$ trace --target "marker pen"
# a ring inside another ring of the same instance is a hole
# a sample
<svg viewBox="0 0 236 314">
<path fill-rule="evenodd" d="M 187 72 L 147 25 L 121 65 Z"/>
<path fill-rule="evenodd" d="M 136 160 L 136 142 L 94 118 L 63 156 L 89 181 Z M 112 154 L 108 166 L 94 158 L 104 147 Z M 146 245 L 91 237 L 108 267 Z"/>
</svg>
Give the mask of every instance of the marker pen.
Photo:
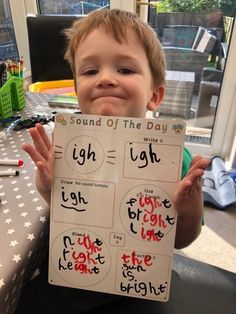
<svg viewBox="0 0 236 314">
<path fill-rule="evenodd" d="M 11 165 L 22 166 L 24 164 L 23 160 L 19 159 L 20 160 L 16 159 L 0 159 L 0 165 Z"/>
<path fill-rule="evenodd" d="M 1 170 L 0 173 L 0 177 L 5 176 L 19 176 L 20 172 L 17 170 Z"/>
</svg>

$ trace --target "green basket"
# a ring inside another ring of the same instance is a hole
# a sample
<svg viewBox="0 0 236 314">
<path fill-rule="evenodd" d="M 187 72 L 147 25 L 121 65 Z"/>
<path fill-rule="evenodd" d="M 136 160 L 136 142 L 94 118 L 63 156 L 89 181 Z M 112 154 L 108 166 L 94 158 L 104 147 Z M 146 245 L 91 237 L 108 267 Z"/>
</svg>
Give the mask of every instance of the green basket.
<svg viewBox="0 0 236 314">
<path fill-rule="evenodd" d="M 17 77 L 16 77 L 11 76 L 7 81 L 0 89 L 0 118 L 7 118 L 12 116 L 14 111 L 18 110 L 22 110 L 25 106 L 25 98 L 24 91 L 23 80 Z"/>
</svg>

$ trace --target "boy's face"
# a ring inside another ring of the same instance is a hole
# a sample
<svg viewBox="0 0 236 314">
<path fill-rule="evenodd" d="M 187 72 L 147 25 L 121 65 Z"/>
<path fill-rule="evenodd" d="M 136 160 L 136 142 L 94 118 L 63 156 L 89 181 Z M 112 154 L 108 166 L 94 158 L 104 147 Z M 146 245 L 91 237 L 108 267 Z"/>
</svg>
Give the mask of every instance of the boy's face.
<svg viewBox="0 0 236 314">
<path fill-rule="evenodd" d="M 86 114 L 104 115 L 111 116 L 144 117 L 146 109 L 153 110 L 157 107 L 163 96 L 163 87 L 154 88 L 152 82 L 152 78 L 147 58 L 143 47 L 138 40 L 137 36 L 131 31 L 127 31 L 127 41 L 119 43 L 110 35 L 108 35 L 102 27 L 92 31 L 78 47 L 75 56 L 77 92 L 81 111 Z"/>
</svg>

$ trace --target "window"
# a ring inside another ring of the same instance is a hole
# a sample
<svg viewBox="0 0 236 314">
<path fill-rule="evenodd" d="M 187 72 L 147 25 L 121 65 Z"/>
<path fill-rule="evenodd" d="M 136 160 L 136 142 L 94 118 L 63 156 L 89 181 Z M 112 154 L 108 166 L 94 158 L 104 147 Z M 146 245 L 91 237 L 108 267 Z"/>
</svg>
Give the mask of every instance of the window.
<svg viewBox="0 0 236 314">
<path fill-rule="evenodd" d="M 191 118 L 186 119 L 188 126 L 189 135 L 187 139 L 186 144 L 194 154 L 200 154 L 208 157 L 218 155 L 226 159 L 230 154 L 235 135 L 236 99 L 236 88 L 235 84 L 236 80 L 236 58 L 234 57 L 236 53 L 236 23 L 234 23 L 235 13 L 232 9 L 231 15 L 233 23 L 231 23 L 230 31 L 226 33 L 230 35 L 226 39 L 228 50 L 224 65 L 223 78 L 218 96 L 212 98 L 210 105 L 215 112 L 210 127 L 199 127 L 192 125 L 193 121 L 192 117 L 195 113 L 196 107 L 191 106 L 190 110 Z M 15 28 L 19 54 L 24 56 L 25 64 L 29 66 L 28 38 L 25 19 L 26 15 L 30 13 L 37 14 L 39 8 L 37 0 L 9 0 Z M 136 11 L 136 1 L 132 0 L 109 0 L 110 8 L 119 8 L 131 11 Z M 140 16 L 146 20 L 152 18 L 148 11 L 149 6 L 140 5 Z M 56 3 L 73 3 L 82 4 L 82 1 L 73 1 L 69 0 L 59 1 Z M 195 95 L 195 105 L 198 100 L 198 94 Z M 44 0 L 45 4 L 49 4 L 51 0 Z M 148 3 L 148 0 L 144 0 L 140 3 Z M 87 3 L 95 3 L 88 0 Z M 149 1 L 153 3 L 156 1 Z"/>
<path fill-rule="evenodd" d="M 200 8 L 200 2 L 198 8 L 196 2 L 193 10 L 190 1 L 186 4 L 181 1 L 164 1 L 158 2 L 152 1 L 143 1 L 139 8 L 140 15 L 147 18 L 149 23 L 154 29 L 162 44 L 166 55 L 167 73 L 166 94 L 157 116 L 165 116 L 180 117 L 185 119 L 187 124 L 187 144 L 196 154 L 204 151 L 207 156 L 218 155 L 226 157 L 232 144 L 235 132 L 235 113 L 232 119 L 232 115 L 235 110 L 234 99 L 235 87 L 229 80 L 233 79 L 231 71 L 234 62 L 231 57 L 235 46 L 233 32 L 236 3 L 224 4 L 224 1 L 205 1 L 204 5 L 209 7 Z M 148 5 L 142 7 L 143 2 Z M 215 7 L 210 6 L 215 2 Z M 229 132 L 230 124 L 232 128 Z"/>
<path fill-rule="evenodd" d="M 16 43 L 14 29 L 10 10 L 9 3 L 7 0 L 0 0 L 0 58 L 5 59 L 10 59 L 14 60 L 19 58 L 18 51 Z"/>
<path fill-rule="evenodd" d="M 78 15 L 85 14 L 89 13 L 91 11 L 104 8 L 109 8 L 110 2 L 109 0 L 94 0 L 88 1 L 64 0 L 38 0 L 39 10 L 40 14 L 74 14 Z"/>
</svg>

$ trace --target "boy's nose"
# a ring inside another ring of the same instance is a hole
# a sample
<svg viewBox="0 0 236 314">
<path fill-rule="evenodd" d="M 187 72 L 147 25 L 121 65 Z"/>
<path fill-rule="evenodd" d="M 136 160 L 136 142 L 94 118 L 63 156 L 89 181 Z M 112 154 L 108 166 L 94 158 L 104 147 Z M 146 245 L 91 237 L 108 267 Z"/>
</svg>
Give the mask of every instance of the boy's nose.
<svg viewBox="0 0 236 314">
<path fill-rule="evenodd" d="M 105 71 L 101 71 L 96 84 L 98 88 L 99 87 L 110 87 L 117 86 L 118 83 L 116 78 L 115 77 L 114 73 L 110 73 L 113 71 L 103 70 Z"/>
</svg>

